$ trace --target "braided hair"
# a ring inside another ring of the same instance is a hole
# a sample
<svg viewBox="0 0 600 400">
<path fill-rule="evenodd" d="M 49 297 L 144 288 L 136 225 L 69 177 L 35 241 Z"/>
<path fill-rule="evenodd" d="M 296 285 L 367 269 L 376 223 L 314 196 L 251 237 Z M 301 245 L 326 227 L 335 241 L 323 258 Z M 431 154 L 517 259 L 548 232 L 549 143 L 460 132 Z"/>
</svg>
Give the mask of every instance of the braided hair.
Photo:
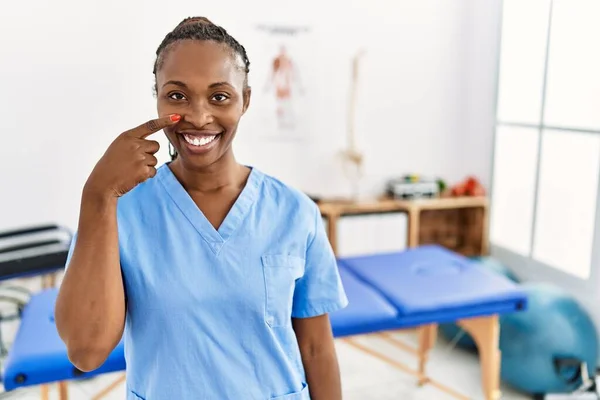
<svg viewBox="0 0 600 400">
<path fill-rule="evenodd" d="M 182 21 L 169 33 L 165 37 L 156 52 L 156 59 L 154 64 L 153 73 L 155 77 L 154 92 L 157 93 L 156 76 L 157 72 L 162 66 L 165 55 L 168 51 L 169 46 L 179 41 L 186 40 L 197 40 L 204 41 L 208 40 L 228 46 L 234 54 L 240 56 L 243 62 L 245 75 L 244 86 L 248 87 L 248 76 L 250 64 L 245 48 L 223 28 L 213 23 L 208 19 L 204 17 L 188 17 Z M 172 161 L 177 157 L 177 152 L 173 149 L 169 142 L 170 148 L 169 150 Z"/>
<path fill-rule="evenodd" d="M 153 71 L 154 76 L 162 66 L 167 48 L 173 43 L 184 40 L 199 40 L 203 41 L 208 40 L 223 44 L 229 47 L 235 54 L 240 56 L 244 64 L 244 71 L 246 75 L 244 85 L 247 86 L 250 63 L 244 47 L 223 28 L 213 23 L 208 19 L 204 17 L 188 17 L 179 23 L 174 30 L 167 34 L 158 48 L 156 52 L 156 58 Z"/>
</svg>

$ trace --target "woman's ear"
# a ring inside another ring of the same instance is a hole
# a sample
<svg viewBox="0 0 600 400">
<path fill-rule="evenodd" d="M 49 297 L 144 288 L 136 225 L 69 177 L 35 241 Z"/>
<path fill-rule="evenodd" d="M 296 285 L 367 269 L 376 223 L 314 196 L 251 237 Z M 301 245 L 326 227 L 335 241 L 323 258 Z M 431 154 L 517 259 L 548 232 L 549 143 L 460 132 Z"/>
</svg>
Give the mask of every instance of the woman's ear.
<svg viewBox="0 0 600 400">
<path fill-rule="evenodd" d="M 251 87 L 248 86 L 244 89 L 243 94 L 243 107 L 242 114 L 244 114 L 247 110 L 250 104 L 251 92 Z"/>
</svg>

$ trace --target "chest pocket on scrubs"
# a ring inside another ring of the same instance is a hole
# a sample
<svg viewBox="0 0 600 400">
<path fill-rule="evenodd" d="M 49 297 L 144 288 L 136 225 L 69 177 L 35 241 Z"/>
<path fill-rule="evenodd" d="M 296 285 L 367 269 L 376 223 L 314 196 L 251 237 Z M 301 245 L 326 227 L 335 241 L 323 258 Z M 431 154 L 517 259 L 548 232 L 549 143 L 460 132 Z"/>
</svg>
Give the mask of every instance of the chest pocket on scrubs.
<svg viewBox="0 0 600 400">
<path fill-rule="evenodd" d="M 303 276 L 304 272 L 305 261 L 302 258 L 288 255 L 265 255 L 261 257 L 265 281 L 266 299 L 265 322 L 272 327 L 279 327 L 288 326 L 291 322 L 291 314 L 292 310 L 295 285 L 295 281 Z"/>
</svg>

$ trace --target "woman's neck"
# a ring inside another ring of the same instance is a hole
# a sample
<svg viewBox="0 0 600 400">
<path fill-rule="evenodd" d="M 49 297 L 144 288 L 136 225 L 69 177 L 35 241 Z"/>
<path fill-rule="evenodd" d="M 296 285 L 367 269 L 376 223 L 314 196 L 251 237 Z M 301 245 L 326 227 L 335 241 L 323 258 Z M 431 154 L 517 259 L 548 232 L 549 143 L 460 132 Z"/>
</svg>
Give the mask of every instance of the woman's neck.
<svg viewBox="0 0 600 400">
<path fill-rule="evenodd" d="M 182 159 L 176 158 L 173 162 L 169 163 L 169 167 L 177 178 L 188 192 L 192 192 L 209 194 L 233 187 L 243 187 L 248 177 L 250 170 L 236 161 L 232 153 L 225 155 L 216 162 L 202 169 L 192 169 L 186 168 Z"/>
</svg>

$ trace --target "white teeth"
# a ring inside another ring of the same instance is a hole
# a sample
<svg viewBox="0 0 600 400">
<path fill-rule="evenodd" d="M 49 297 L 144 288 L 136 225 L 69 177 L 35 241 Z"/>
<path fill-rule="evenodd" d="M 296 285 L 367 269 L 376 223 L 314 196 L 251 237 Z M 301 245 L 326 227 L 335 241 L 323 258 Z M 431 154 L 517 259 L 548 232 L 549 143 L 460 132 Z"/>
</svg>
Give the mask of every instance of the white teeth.
<svg viewBox="0 0 600 400">
<path fill-rule="evenodd" d="M 213 141 L 216 137 L 217 136 L 202 136 L 202 137 L 187 135 L 183 134 L 184 137 L 187 142 L 195 146 L 203 146 L 208 144 Z"/>
</svg>

